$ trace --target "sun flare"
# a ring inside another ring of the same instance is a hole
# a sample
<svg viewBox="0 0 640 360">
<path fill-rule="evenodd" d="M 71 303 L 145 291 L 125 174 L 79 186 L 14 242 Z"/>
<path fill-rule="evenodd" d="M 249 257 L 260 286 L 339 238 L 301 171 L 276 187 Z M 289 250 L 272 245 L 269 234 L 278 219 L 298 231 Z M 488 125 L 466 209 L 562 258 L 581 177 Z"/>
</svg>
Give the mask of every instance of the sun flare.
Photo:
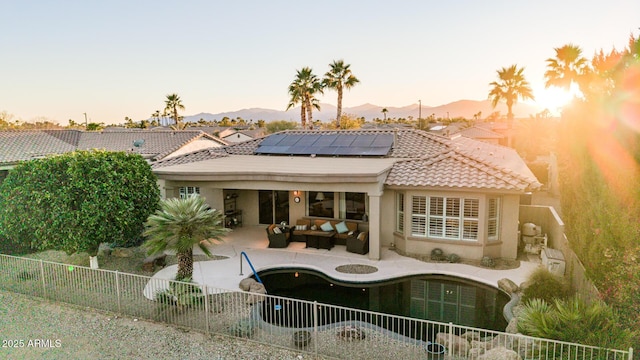
<svg viewBox="0 0 640 360">
<path fill-rule="evenodd" d="M 550 111 L 554 116 L 558 116 L 561 112 L 563 107 L 572 101 L 575 97 L 580 95 L 579 90 L 573 86 L 570 90 L 562 89 L 564 88 L 553 87 L 545 88 L 543 85 L 538 87 L 534 88 L 535 104 L 539 106 L 542 110 L 546 109 Z"/>
</svg>

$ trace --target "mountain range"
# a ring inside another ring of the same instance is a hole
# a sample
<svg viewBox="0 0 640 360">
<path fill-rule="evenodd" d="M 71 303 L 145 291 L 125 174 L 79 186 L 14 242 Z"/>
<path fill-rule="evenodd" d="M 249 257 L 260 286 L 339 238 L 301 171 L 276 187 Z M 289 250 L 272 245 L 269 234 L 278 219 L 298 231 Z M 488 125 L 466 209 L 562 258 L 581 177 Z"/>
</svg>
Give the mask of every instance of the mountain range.
<svg viewBox="0 0 640 360">
<path fill-rule="evenodd" d="M 468 119 L 473 119 L 475 114 L 480 113 L 480 118 L 485 118 L 495 111 L 499 111 L 501 115 L 506 115 L 507 111 L 506 105 L 501 103 L 494 109 L 489 100 L 461 100 L 438 106 L 430 106 L 422 105 L 421 114 L 422 118 L 426 118 L 433 114 L 437 118 L 451 118 L 462 117 Z M 183 117 L 185 122 L 196 122 L 201 119 L 208 121 L 220 120 L 226 117 L 233 119 L 240 117 L 245 120 L 263 120 L 267 122 L 279 120 L 294 121 L 300 121 L 300 106 L 287 111 L 259 108 L 252 108 L 214 114 L 210 113 L 200 113 Z M 343 108 L 342 113 L 363 117 L 368 121 L 384 117 L 382 111 L 385 107 L 366 103 L 358 106 Z M 402 107 L 387 107 L 387 118 L 418 118 L 420 114 L 418 103 Z M 336 106 L 322 102 L 320 111 L 313 109 L 313 120 L 318 119 L 325 122 L 336 118 Z M 528 117 L 543 110 L 534 105 L 523 103 L 517 103 L 513 109 L 515 117 Z"/>
</svg>

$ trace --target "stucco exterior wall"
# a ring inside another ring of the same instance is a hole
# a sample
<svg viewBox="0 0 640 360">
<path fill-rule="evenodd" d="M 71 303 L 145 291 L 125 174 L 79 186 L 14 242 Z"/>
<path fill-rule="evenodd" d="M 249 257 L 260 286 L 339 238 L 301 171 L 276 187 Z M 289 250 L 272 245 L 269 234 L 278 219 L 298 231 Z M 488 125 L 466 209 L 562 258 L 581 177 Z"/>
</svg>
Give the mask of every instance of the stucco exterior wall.
<svg viewBox="0 0 640 360">
<path fill-rule="evenodd" d="M 487 238 L 487 229 L 488 195 L 482 193 L 429 191 L 406 190 L 405 195 L 405 208 L 404 235 L 394 231 L 396 214 L 395 191 L 390 191 L 383 207 L 389 222 L 390 230 L 385 226 L 383 239 L 391 236 L 399 253 L 415 256 L 428 256 L 434 248 L 442 249 L 445 254 L 455 253 L 463 258 L 480 259 L 484 256 L 498 257 L 512 259 L 517 258 L 518 240 L 518 229 L 519 195 L 500 195 L 501 202 L 500 215 L 500 235 L 498 240 L 490 242 Z M 480 200 L 478 232 L 479 236 L 478 241 L 454 240 L 446 240 L 415 236 L 411 236 L 411 201 L 413 195 L 424 196 L 443 196 L 469 198 L 476 198 Z"/>
</svg>

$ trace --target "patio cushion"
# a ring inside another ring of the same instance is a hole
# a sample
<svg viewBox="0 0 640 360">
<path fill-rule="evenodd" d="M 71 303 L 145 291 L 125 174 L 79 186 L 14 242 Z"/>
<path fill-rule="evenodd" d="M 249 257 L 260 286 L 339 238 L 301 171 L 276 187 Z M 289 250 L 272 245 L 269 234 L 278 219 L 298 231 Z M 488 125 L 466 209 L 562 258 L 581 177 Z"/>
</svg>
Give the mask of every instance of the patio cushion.
<svg viewBox="0 0 640 360">
<path fill-rule="evenodd" d="M 345 222 L 344 221 L 337 223 L 335 226 L 336 231 L 341 234 L 344 233 L 348 232 L 349 230 Z"/>
<path fill-rule="evenodd" d="M 358 234 L 357 239 L 357 240 L 362 241 L 364 241 L 365 240 L 367 236 L 367 232 L 362 232 Z"/>
<path fill-rule="evenodd" d="M 326 231 L 332 231 L 334 230 L 333 227 L 329 221 L 327 221 L 321 225 L 321 230 Z"/>
</svg>

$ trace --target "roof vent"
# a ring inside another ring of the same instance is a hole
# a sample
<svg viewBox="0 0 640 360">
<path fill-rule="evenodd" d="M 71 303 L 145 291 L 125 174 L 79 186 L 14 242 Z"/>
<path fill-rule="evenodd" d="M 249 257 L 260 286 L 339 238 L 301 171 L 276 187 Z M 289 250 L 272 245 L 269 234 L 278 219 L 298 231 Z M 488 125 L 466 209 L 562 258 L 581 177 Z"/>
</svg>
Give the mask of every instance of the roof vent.
<svg viewBox="0 0 640 360">
<path fill-rule="evenodd" d="M 144 144 L 145 140 L 143 139 L 136 139 L 138 140 L 134 140 L 133 143 L 134 147 L 140 147 Z"/>
</svg>

